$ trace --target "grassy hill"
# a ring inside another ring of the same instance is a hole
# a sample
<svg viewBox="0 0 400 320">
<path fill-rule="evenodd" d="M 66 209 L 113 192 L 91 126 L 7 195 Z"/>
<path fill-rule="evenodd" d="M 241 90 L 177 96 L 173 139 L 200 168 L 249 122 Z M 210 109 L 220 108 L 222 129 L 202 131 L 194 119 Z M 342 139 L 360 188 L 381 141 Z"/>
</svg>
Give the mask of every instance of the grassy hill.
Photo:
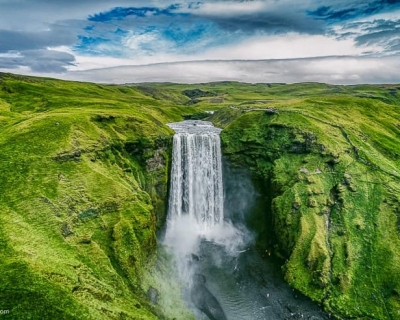
<svg viewBox="0 0 400 320">
<path fill-rule="evenodd" d="M 17 76 L 2 74 L 0 78 L 0 199 L 1 204 L 0 227 L 0 308 L 10 310 L 9 319 L 159 319 L 162 312 L 148 301 L 146 294 L 149 284 L 142 281 L 148 268 L 155 264 L 156 240 L 155 234 L 157 223 L 162 224 L 165 214 L 171 131 L 163 123 L 182 119 L 180 114 L 188 108 L 176 108 L 168 101 L 160 102 L 144 95 L 137 88 L 106 86 Z"/>
<path fill-rule="evenodd" d="M 149 287 L 166 286 L 161 280 L 155 233 L 165 220 L 172 131 L 164 124 L 191 116 L 206 117 L 205 111 L 216 111 L 209 119 L 222 128 L 223 152 L 230 162 L 250 169 L 267 206 L 259 210 L 255 227 L 259 234 L 259 248 L 270 250 L 284 262 L 283 272 L 288 283 L 315 300 L 339 318 L 396 319 L 400 308 L 400 129 L 400 85 L 333 86 L 315 83 L 292 84 L 248 84 L 229 82 L 190 85 L 174 84 L 102 85 L 0 74 L 0 275 L 0 309 L 12 311 L 4 317 L 18 319 L 148 319 L 190 317 L 180 300 L 161 296 L 159 305 L 152 305 L 145 294 Z"/>
<path fill-rule="evenodd" d="M 255 105 L 226 108 L 213 115 L 214 122 L 224 127 L 222 137 L 225 153 L 234 163 L 251 169 L 255 177 L 263 182 L 260 191 L 270 204 L 258 218 L 258 226 L 264 218 L 264 228 L 258 228 L 261 233 L 269 230 L 273 233 L 263 237 L 269 241 L 269 249 L 284 259 L 283 272 L 288 283 L 313 299 L 322 303 L 327 311 L 342 319 L 395 319 L 399 317 L 400 303 L 400 146 L 400 86 L 358 86 L 346 87 L 317 84 L 297 84 L 265 89 L 267 98 L 275 96 L 274 102 L 264 104 L 263 108 L 274 106 L 272 110 L 262 111 Z"/>
</svg>

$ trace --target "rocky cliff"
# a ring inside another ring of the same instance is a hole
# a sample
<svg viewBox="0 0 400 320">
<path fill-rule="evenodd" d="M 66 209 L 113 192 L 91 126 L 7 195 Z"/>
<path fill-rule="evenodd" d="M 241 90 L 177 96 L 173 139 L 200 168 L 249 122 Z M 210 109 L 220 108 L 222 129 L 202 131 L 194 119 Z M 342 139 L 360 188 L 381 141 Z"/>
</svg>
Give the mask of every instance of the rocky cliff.
<svg viewBox="0 0 400 320">
<path fill-rule="evenodd" d="M 2 75 L 0 82 L 0 182 L 1 205 L 0 242 L 0 308 L 11 311 L 6 317 L 16 319 L 158 319 L 165 317 L 160 307 L 150 302 L 146 294 L 153 280 L 147 281 L 147 274 L 156 263 L 156 228 L 162 224 L 165 217 L 172 131 L 161 124 L 180 118 L 180 110 L 172 107 L 158 108 L 157 102 L 145 97 L 137 89 L 63 82 L 54 80 Z"/>
<path fill-rule="evenodd" d="M 395 85 L 375 86 L 332 86 L 321 84 L 245 84 L 228 82 L 193 85 L 159 84 L 111 86 L 0 74 L 0 309 L 11 311 L 6 317 L 16 319 L 136 319 L 191 318 L 179 297 L 179 287 L 165 281 L 169 277 L 168 254 L 157 254 L 156 231 L 165 221 L 172 132 L 165 124 L 198 114 L 203 117 L 216 111 L 209 119 L 222 128 L 223 151 L 230 164 L 249 168 L 261 198 L 255 221 L 249 222 L 258 233 L 258 248 L 280 258 L 286 282 L 321 304 L 337 318 L 396 319 L 400 308 L 400 241 L 399 236 L 400 196 L 400 87 Z"/>
<path fill-rule="evenodd" d="M 400 132 L 398 124 L 399 108 L 397 103 L 390 104 L 378 103 L 349 95 L 347 99 L 334 97 L 298 99 L 289 103 L 277 103 L 272 113 L 271 109 L 228 107 L 217 112 L 213 117 L 215 123 L 223 126 L 222 140 L 225 154 L 236 165 L 250 168 L 260 193 L 268 205 L 264 209 L 264 223 L 255 228 L 261 233 L 268 233 L 260 239 L 268 239 L 259 245 L 281 257 L 286 281 L 295 288 L 322 304 L 326 310 L 339 318 L 396 319 L 400 310 L 399 217 L 400 170 Z"/>
</svg>

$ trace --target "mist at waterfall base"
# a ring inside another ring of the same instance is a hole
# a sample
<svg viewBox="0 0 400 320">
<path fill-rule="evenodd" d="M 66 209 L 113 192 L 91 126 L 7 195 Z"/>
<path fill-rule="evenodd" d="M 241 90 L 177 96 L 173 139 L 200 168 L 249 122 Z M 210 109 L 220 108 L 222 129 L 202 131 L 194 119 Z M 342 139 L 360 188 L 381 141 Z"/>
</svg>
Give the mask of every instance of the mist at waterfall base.
<svg viewBox="0 0 400 320">
<path fill-rule="evenodd" d="M 242 224 L 234 223 L 225 217 L 220 140 L 219 135 L 221 130 L 214 127 L 211 123 L 203 121 L 184 121 L 168 125 L 176 132 L 174 138 L 169 207 L 167 226 L 164 242 L 173 252 L 176 264 L 181 280 L 192 299 L 188 301 L 189 307 L 192 303 L 212 319 L 216 317 L 224 318 L 221 309 L 214 314 L 203 308 L 201 304 L 210 303 L 210 299 L 216 304 L 215 308 L 219 308 L 218 303 L 207 289 L 203 286 L 207 279 L 200 271 L 200 260 L 204 259 L 204 247 L 213 246 L 212 250 L 208 250 L 209 263 L 215 266 L 220 266 L 226 262 L 226 258 L 236 259 L 240 253 L 246 249 L 253 238 L 250 232 Z M 207 298 L 198 296 L 202 289 Z M 198 319 L 202 317 L 201 313 L 195 312 Z"/>
<path fill-rule="evenodd" d="M 326 319 L 318 308 L 305 298 L 300 298 L 283 282 L 279 268 L 265 262 L 253 247 L 255 236 L 246 226 L 247 215 L 255 204 L 258 196 L 247 172 L 222 165 L 219 133 L 222 131 L 208 122 L 195 120 L 169 124 L 175 132 L 173 150 L 168 218 L 163 242 L 173 254 L 179 279 L 183 286 L 182 296 L 198 320 L 239 320 L 288 319 L 300 313 L 298 304 L 302 305 L 302 315 L 309 315 L 308 319 Z"/>
</svg>

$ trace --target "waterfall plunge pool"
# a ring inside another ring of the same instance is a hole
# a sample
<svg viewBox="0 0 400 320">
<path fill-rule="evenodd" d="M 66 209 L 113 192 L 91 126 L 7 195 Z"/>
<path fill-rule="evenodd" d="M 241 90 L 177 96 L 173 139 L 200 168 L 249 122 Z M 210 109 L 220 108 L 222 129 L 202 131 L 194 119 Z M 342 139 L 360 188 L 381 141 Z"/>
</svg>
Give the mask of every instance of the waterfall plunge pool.
<svg viewBox="0 0 400 320">
<path fill-rule="evenodd" d="M 246 203 L 251 182 L 249 177 L 238 176 L 239 182 L 231 177 L 224 179 L 219 135 L 222 130 L 214 127 L 210 122 L 194 120 L 168 124 L 175 132 L 173 143 L 173 154 L 170 187 L 169 207 L 167 219 L 165 237 L 162 241 L 173 254 L 179 280 L 183 285 L 183 298 L 197 319 L 222 320 L 305 319 L 328 319 L 327 315 L 321 311 L 319 307 L 284 283 L 279 266 L 271 260 L 264 260 L 254 248 L 254 234 L 247 229 L 243 217 L 247 214 L 248 206 L 241 206 L 240 202 Z M 230 206 L 224 205 L 224 180 L 228 183 L 235 181 L 235 187 L 225 188 L 231 192 L 237 193 L 233 196 L 225 194 L 225 198 L 235 198 L 238 203 L 236 210 L 241 211 L 239 215 L 233 215 L 226 211 Z"/>
</svg>

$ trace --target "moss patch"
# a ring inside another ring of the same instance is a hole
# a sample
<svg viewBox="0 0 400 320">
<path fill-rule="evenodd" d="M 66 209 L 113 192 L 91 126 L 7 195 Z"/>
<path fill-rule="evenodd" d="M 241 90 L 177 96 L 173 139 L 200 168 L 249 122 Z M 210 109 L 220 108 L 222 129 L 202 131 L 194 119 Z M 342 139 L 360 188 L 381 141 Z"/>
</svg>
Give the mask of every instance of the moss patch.
<svg viewBox="0 0 400 320">
<path fill-rule="evenodd" d="M 229 107 L 217 112 L 212 118 L 215 123 L 225 127 L 222 136 L 224 152 L 232 162 L 239 166 L 250 168 L 256 180 L 263 179 L 273 189 L 263 193 L 271 199 L 271 205 L 265 214 L 272 215 L 273 231 L 265 237 L 273 245 L 275 254 L 285 259 L 283 270 L 288 283 L 313 299 L 324 304 L 326 310 L 341 318 L 359 318 L 390 319 L 398 317 L 400 302 L 398 292 L 400 285 L 398 213 L 397 204 L 400 187 L 399 155 L 400 149 L 398 144 L 399 132 L 393 127 L 399 114 L 396 100 L 384 103 L 374 100 L 361 100 L 356 93 L 361 87 L 344 87 L 343 97 L 326 94 L 333 86 L 327 86 L 320 99 L 295 97 L 298 85 L 285 86 L 294 96 L 274 103 L 277 112 L 257 111 L 255 107 Z M 304 85 L 304 91 L 315 93 L 319 91 L 310 85 Z M 370 88 L 380 93 L 380 87 Z"/>
</svg>

